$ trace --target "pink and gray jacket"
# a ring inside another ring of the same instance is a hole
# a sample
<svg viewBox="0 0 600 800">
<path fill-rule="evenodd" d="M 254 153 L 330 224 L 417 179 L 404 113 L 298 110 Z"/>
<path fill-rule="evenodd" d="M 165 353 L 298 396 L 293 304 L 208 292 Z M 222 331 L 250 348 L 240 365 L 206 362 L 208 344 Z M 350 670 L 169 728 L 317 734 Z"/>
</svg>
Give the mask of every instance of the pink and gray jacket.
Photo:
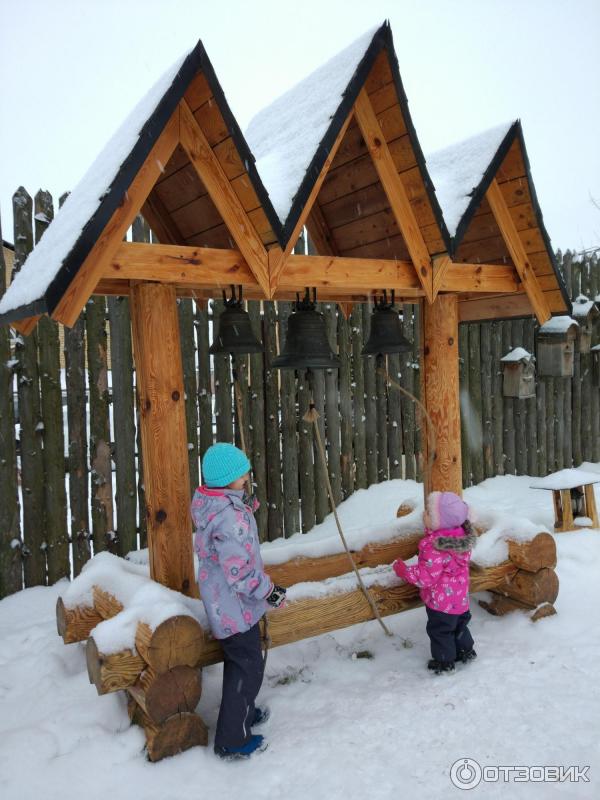
<svg viewBox="0 0 600 800">
<path fill-rule="evenodd" d="M 398 577 L 420 588 L 420 597 L 428 608 L 450 614 L 461 614 L 469 609 L 469 565 L 472 549 L 477 540 L 476 534 L 467 534 L 462 527 L 432 531 L 427 530 L 419 545 L 418 564 L 409 567 L 401 560 L 394 561 L 393 568 Z"/>
<path fill-rule="evenodd" d="M 273 584 L 265 572 L 260 552 L 257 528 L 253 513 L 257 506 L 252 508 L 244 503 L 244 491 L 225 488 L 214 489 L 201 486 L 195 492 L 191 507 L 191 511 L 195 526 L 194 546 L 199 562 L 198 578 L 201 596 L 214 637 L 221 639 L 249 630 L 263 615 L 268 607 L 265 599 L 270 593 Z"/>
</svg>

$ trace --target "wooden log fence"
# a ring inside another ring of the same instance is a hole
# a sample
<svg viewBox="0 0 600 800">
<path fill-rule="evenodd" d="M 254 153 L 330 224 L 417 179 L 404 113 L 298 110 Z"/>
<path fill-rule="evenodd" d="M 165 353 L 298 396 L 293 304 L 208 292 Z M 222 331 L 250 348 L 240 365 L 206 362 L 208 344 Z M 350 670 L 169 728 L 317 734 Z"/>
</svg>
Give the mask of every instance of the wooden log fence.
<svg viewBox="0 0 600 800">
<path fill-rule="evenodd" d="M 43 318 L 31 337 L 23 337 L 4 327 L 0 336 L 0 597 L 28 586 L 50 584 L 64 576 L 75 577 L 92 554 L 106 549 L 121 555 L 146 545 L 146 512 L 127 298 L 93 297 L 72 330 Z M 340 352 L 343 369 L 318 374 L 310 388 L 303 372 L 270 370 L 271 357 L 282 346 L 291 303 L 247 303 L 255 333 L 266 342 L 266 352 L 236 361 L 243 417 L 238 417 L 230 356 L 210 356 L 208 350 L 222 300 L 204 301 L 185 298 L 179 304 L 191 489 L 198 485 L 202 453 L 217 439 L 241 443 L 243 435 L 253 466 L 254 490 L 261 504 L 256 516 L 263 541 L 308 531 L 329 513 L 322 463 L 316 458 L 313 428 L 302 420 L 313 393 L 328 459 L 327 469 L 337 502 L 374 483 L 394 478 L 421 479 L 421 417 L 412 401 L 384 382 L 375 359 L 359 355 L 370 331 L 370 304 L 354 304 L 348 319 L 335 304 L 321 303 L 332 346 Z M 536 325 L 533 319 L 464 324 L 459 328 L 463 416 L 463 486 L 467 486 L 497 474 L 545 475 L 562 467 L 600 459 L 600 388 L 593 383 L 592 356 L 576 348 L 574 378 L 536 378 L 536 397 L 526 400 L 503 397 L 500 358 L 517 345 L 534 352 Z M 52 197 L 40 191 L 33 200 L 22 187 L 14 195 L 14 270 L 18 270 L 53 215 Z M 409 393 L 420 396 L 419 307 L 407 304 L 401 308 L 404 335 L 413 343 L 413 352 L 386 358 L 387 369 Z M 558 254 L 573 298 L 584 291 L 594 299 L 600 290 L 600 268 L 596 254 L 579 257 Z M 140 217 L 131 229 L 134 241 L 150 241 L 149 228 Z M 0 294 L 11 278 L 3 261 Z"/>
</svg>

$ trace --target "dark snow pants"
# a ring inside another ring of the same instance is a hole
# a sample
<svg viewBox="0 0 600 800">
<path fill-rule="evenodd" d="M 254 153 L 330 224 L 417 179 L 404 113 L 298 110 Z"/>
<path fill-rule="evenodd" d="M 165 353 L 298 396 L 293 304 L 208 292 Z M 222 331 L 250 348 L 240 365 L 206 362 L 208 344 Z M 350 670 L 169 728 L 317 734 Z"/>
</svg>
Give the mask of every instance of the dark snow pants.
<svg viewBox="0 0 600 800">
<path fill-rule="evenodd" d="M 255 700 L 262 683 L 264 668 L 259 627 L 258 623 L 247 631 L 220 640 L 224 654 L 223 687 L 221 704 L 217 724 L 214 745 L 221 747 L 238 747 L 244 745 L 251 736 L 251 725 L 255 710 Z"/>
<path fill-rule="evenodd" d="M 460 651 L 467 651 L 473 648 L 474 642 L 467 626 L 471 618 L 469 610 L 461 614 L 449 614 L 426 607 L 428 619 L 426 630 L 430 639 L 432 659 L 442 662 L 454 662 Z"/>
</svg>

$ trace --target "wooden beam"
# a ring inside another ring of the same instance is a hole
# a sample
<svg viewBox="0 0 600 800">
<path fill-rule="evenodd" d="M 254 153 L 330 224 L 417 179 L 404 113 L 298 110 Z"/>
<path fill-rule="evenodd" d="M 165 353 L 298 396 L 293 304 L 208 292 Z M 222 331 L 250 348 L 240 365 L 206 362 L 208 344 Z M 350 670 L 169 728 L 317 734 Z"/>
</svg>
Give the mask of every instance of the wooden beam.
<svg viewBox="0 0 600 800">
<path fill-rule="evenodd" d="M 150 577 L 170 588 L 190 596 L 197 596 L 192 553 L 192 533 L 190 512 L 190 492 L 183 375 L 175 288 L 158 283 L 140 283 L 132 285 L 130 303 L 144 469 L 150 568 Z"/>
<path fill-rule="evenodd" d="M 337 256 L 338 252 L 335 246 L 331 231 L 325 219 L 319 203 L 316 199 L 306 221 L 306 227 L 319 255 L 330 255 Z"/>
<path fill-rule="evenodd" d="M 523 290 L 517 273 L 513 266 L 504 265 L 454 263 L 450 262 L 446 266 L 438 282 L 437 291 L 443 291 L 457 293 L 516 293 Z M 435 263 L 434 265 L 434 292 L 435 290 Z"/>
<path fill-rule="evenodd" d="M 346 293 L 361 290 L 370 293 L 384 288 L 407 292 L 414 296 L 422 295 L 423 291 L 410 262 L 387 259 L 357 259 L 346 257 L 290 255 L 287 260 L 286 268 L 280 279 L 278 290 L 308 286 L 326 289 L 336 289 Z"/>
<path fill-rule="evenodd" d="M 458 313 L 458 296 L 451 294 L 439 295 L 433 304 L 421 304 L 421 340 L 423 347 L 421 370 L 422 400 L 432 421 L 435 437 L 435 457 L 430 453 L 428 436 L 423 436 L 423 465 L 425 498 L 432 491 L 452 491 L 461 496 L 462 491 L 461 438 L 459 387 Z M 427 467 L 432 459 L 431 470 Z"/>
<path fill-rule="evenodd" d="M 181 116 L 181 143 L 237 245 L 266 295 L 270 296 L 270 288 L 267 252 L 257 232 L 240 202 L 225 173 L 187 103 L 184 99 L 180 104 Z"/>
<path fill-rule="evenodd" d="M 276 290 L 281 276 L 289 256 L 312 209 L 322 185 L 346 132 L 352 118 L 352 111 L 347 117 L 330 149 L 319 175 L 312 188 L 304 207 L 284 249 L 279 258 L 270 267 L 270 283 L 272 295 Z"/>
<path fill-rule="evenodd" d="M 433 258 L 432 267 L 433 276 L 432 283 L 432 299 L 435 300 L 440 290 L 446 274 L 452 264 L 452 258 L 447 254 L 442 254 Z"/>
<path fill-rule="evenodd" d="M 176 109 L 126 192 L 120 205 L 116 210 L 87 257 L 81 266 L 52 314 L 52 318 L 70 327 L 75 324 L 81 310 L 94 290 L 106 267 L 125 236 L 128 229 L 139 212 L 155 183 L 162 173 L 162 165 L 167 163 L 179 141 L 179 111 Z"/>
<path fill-rule="evenodd" d="M 179 230 L 167 211 L 159 197 L 151 192 L 141 210 L 142 215 L 150 227 L 153 233 L 160 242 L 164 244 L 181 244 L 185 241 Z"/>
<path fill-rule="evenodd" d="M 366 90 L 362 89 L 354 106 L 355 116 L 389 202 L 397 224 L 406 244 L 419 280 L 429 303 L 433 302 L 433 274 L 431 260 L 426 244 L 412 208 L 405 188 L 399 175 Z"/>
<path fill-rule="evenodd" d="M 259 287 L 255 276 L 241 253 L 236 250 L 215 249 L 192 246 L 137 243 L 122 243 L 102 276 L 103 280 L 154 281 L 181 286 L 189 286 L 194 288 L 219 290 L 233 284 L 249 287 Z"/>
<path fill-rule="evenodd" d="M 21 334 L 25 336 L 30 335 L 35 328 L 41 316 L 34 316 L 32 317 L 26 318 L 19 320 L 15 322 L 11 322 L 10 325 Z"/>
<path fill-rule="evenodd" d="M 500 319 L 507 319 L 514 317 L 533 316 L 533 309 L 528 295 L 524 293 L 510 295 L 499 295 L 479 299 L 465 300 L 459 302 L 459 322 L 465 322 Z"/>
<path fill-rule="evenodd" d="M 493 179 L 486 193 L 487 199 L 525 290 L 529 298 L 536 317 L 540 325 L 544 324 L 552 315 L 546 298 L 540 287 L 533 267 L 530 262 L 503 195 L 496 179 Z"/>
</svg>

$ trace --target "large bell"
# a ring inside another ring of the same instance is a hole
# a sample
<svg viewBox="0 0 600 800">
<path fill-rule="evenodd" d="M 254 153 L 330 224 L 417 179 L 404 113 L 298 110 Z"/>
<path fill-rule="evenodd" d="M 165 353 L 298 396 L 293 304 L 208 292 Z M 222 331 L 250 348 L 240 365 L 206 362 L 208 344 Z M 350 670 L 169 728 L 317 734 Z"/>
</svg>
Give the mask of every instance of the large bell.
<svg viewBox="0 0 600 800">
<path fill-rule="evenodd" d="M 387 295 L 386 291 L 380 301 L 375 300 L 375 306 L 371 318 L 371 326 L 370 335 L 362 350 L 362 356 L 397 353 L 412 351 L 412 344 L 403 336 L 399 313 L 393 307 L 395 298 L 393 290 L 391 303 L 387 303 Z"/>
<path fill-rule="evenodd" d="M 294 311 L 289 317 L 287 323 L 287 330 L 284 347 L 280 355 L 273 360 L 272 367 L 276 368 L 305 369 L 337 369 L 340 365 L 340 360 L 332 351 L 327 337 L 326 322 L 324 316 L 316 310 L 316 291 L 313 289 L 313 301 L 309 299 L 308 288 L 303 299 L 298 298 L 294 306 Z"/>
<path fill-rule="evenodd" d="M 239 287 L 239 298 L 235 294 L 235 289 L 232 285 L 232 297 L 228 300 L 223 292 L 225 308 L 217 320 L 217 331 L 208 353 L 213 354 L 244 354 L 262 352 L 264 348 L 260 341 L 256 338 L 252 330 L 250 319 L 242 304 L 242 286 Z"/>
</svg>

